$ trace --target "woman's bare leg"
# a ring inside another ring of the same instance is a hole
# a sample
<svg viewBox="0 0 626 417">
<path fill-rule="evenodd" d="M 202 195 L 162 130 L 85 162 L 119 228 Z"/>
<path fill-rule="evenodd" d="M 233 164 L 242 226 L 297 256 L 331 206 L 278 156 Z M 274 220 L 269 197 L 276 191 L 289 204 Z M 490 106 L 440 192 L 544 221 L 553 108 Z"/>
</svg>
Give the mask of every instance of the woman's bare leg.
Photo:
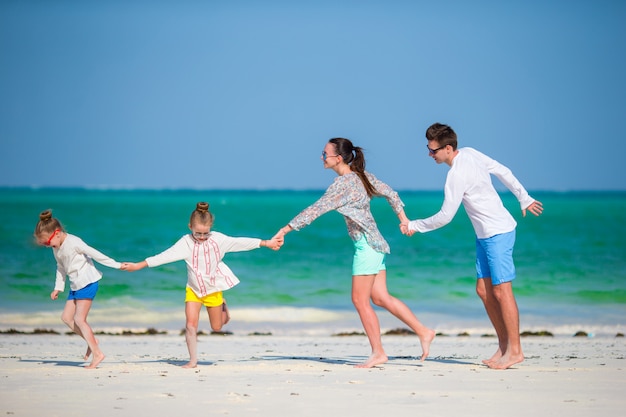
<svg viewBox="0 0 626 417">
<path fill-rule="evenodd" d="M 383 349 L 378 318 L 370 302 L 375 275 L 363 275 L 359 276 L 353 276 L 352 285 L 352 301 L 360 317 L 363 326 L 371 346 L 372 352 L 367 361 L 362 364 L 357 365 L 357 367 L 364 368 L 369 368 L 386 362 L 388 358 Z"/>
<path fill-rule="evenodd" d="M 386 282 L 386 271 L 382 270 L 376 275 L 372 290 L 372 301 L 377 305 L 384 308 L 411 328 L 419 338 L 422 349 L 422 353 L 421 360 L 428 358 L 430 345 L 436 335 L 435 331 L 423 325 L 405 303 L 389 294 Z"/>
</svg>

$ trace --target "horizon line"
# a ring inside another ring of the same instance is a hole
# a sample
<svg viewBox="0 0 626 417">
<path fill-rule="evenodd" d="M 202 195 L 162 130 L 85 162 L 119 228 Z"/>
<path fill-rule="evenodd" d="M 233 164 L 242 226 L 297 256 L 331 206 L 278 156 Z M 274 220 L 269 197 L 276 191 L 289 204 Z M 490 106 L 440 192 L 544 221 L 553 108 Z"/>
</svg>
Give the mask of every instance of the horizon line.
<svg viewBox="0 0 626 417">
<path fill-rule="evenodd" d="M 226 187 L 214 188 L 192 187 L 147 187 L 125 186 L 105 186 L 101 185 L 97 186 L 90 185 L 74 186 L 41 186 L 37 185 L 23 186 L 0 185 L 0 190 L 49 191 L 75 191 L 79 190 L 84 191 L 111 191 L 134 192 L 199 192 L 203 191 L 222 192 L 316 192 L 325 191 L 325 188 L 270 188 L 266 187 L 248 188 L 232 188 Z M 530 193 L 626 193 L 626 189 L 536 189 L 527 191 Z M 394 188 L 398 192 L 443 192 L 443 188 L 430 189 Z M 507 192 L 508 188 L 496 186 L 496 191 L 501 192 Z"/>
</svg>

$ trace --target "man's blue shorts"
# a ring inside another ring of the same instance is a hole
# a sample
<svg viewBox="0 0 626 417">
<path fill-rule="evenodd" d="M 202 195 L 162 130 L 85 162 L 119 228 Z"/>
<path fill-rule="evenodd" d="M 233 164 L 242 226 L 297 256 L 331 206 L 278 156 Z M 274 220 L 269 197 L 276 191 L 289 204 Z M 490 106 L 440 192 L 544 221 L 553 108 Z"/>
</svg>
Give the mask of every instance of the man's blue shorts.
<svg viewBox="0 0 626 417">
<path fill-rule="evenodd" d="M 489 238 L 483 239 L 476 239 L 476 262 L 477 278 L 491 278 L 492 284 L 496 285 L 511 281 L 516 278 L 515 268 L 513 260 L 513 250 L 516 236 L 515 229 L 511 232 L 495 235 Z"/>
<path fill-rule="evenodd" d="M 353 276 L 362 275 L 376 275 L 382 270 L 386 270 L 385 261 L 385 254 L 374 250 L 368 243 L 364 235 L 359 240 L 354 242 L 355 248 L 355 252 L 353 260 Z"/>
<path fill-rule="evenodd" d="M 67 300 L 77 300 L 88 299 L 93 300 L 95 297 L 98 290 L 99 286 L 98 282 L 94 282 L 78 290 L 69 292 Z"/>
</svg>

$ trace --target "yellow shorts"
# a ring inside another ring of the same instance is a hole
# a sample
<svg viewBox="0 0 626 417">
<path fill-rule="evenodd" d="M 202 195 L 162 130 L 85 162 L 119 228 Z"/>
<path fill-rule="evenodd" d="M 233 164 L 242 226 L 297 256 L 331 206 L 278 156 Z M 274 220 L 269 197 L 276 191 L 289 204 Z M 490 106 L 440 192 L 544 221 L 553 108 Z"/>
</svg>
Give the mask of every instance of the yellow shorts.
<svg viewBox="0 0 626 417">
<path fill-rule="evenodd" d="M 209 294 L 201 298 L 196 295 L 190 287 L 186 287 L 186 291 L 185 302 L 197 302 L 202 304 L 207 307 L 215 307 L 223 305 L 223 294 L 221 291 L 214 293 Z"/>
</svg>

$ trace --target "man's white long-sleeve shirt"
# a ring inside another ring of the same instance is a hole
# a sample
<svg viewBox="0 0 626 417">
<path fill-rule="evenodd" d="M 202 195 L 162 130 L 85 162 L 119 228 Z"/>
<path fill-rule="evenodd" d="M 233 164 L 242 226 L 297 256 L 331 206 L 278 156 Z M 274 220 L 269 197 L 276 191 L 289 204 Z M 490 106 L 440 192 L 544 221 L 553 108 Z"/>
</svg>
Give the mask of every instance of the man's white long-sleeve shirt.
<svg viewBox="0 0 626 417">
<path fill-rule="evenodd" d="M 74 291 L 81 289 L 92 283 L 96 282 L 101 279 L 102 273 L 94 267 L 93 260 L 101 264 L 112 268 L 119 269 L 121 264 L 88 245 L 80 238 L 74 235 L 67 234 L 59 248 L 53 248 L 53 253 L 57 263 L 57 268 L 55 286 L 54 290 L 63 291 L 65 286 L 65 278 L 69 276 L 70 284 L 70 289 Z"/>
<path fill-rule="evenodd" d="M 444 190 L 444 202 L 439 212 L 429 218 L 411 221 L 408 226 L 410 230 L 422 232 L 432 231 L 446 225 L 453 219 L 461 204 L 463 204 L 473 226 L 477 237 L 481 239 L 488 238 L 498 234 L 507 233 L 514 230 L 517 224 L 515 220 L 504 206 L 492 183 L 490 175 L 496 176 L 515 196 L 520 203 L 522 209 L 525 209 L 535 201 L 508 168 L 482 153 L 472 148 L 465 147 L 458 150 L 458 154 L 454 158 L 450 169 L 448 173 Z"/>
<path fill-rule="evenodd" d="M 202 297 L 220 291 L 228 290 L 240 282 L 230 269 L 222 260 L 226 253 L 252 250 L 260 247 L 261 240 L 256 238 L 238 237 L 231 237 L 218 232 L 212 231 L 207 241 L 197 241 L 189 234 L 182 237 L 170 248 L 159 254 L 145 259 L 148 266 L 153 267 L 181 260 L 185 260 L 188 275 L 187 286 L 191 288 L 198 297 Z"/>
</svg>

